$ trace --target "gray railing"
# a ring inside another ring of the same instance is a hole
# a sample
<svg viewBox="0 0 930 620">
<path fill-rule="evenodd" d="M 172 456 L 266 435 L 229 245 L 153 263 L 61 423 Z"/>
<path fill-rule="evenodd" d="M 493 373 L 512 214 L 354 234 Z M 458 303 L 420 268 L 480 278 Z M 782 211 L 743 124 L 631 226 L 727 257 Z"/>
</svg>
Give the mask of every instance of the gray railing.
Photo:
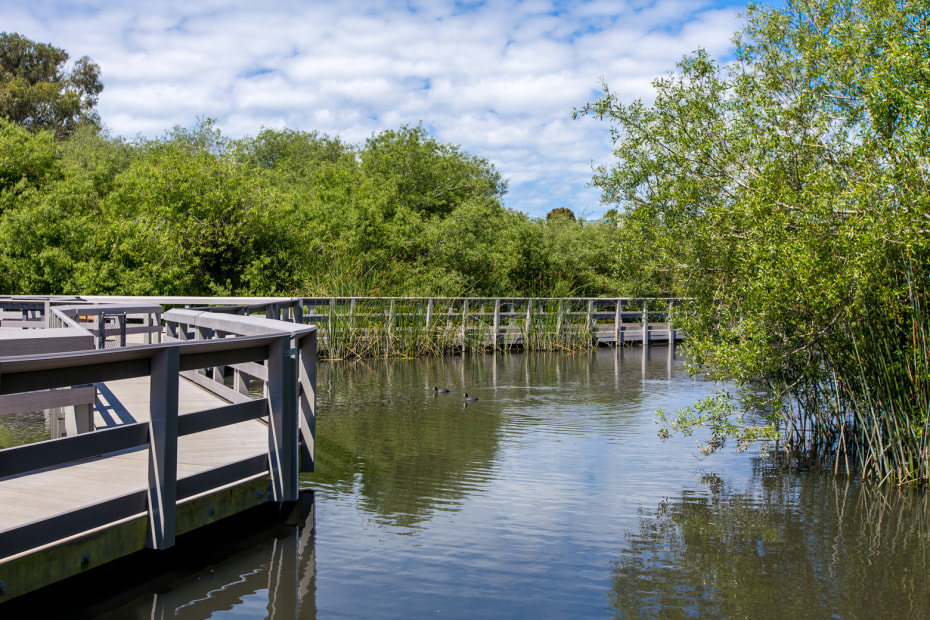
<svg viewBox="0 0 930 620">
<path fill-rule="evenodd" d="M 499 297 L 495 298 L 463 297 L 304 297 L 298 298 L 118 297 L 87 297 L 90 301 L 113 303 L 151 302 L 246 316 L 259 316 L 318 326 L 324 343 L 337 331 L 343 329 L 364 329 L 375 322 L 389 331 L 396 325 L 415 323 L 426 330 L 446 328 L 460 346 L 468 340 L 491 347 L 525 344 L 525 338 L 535 330 L 555 327 L 556 331 L 570 328 L 578 333 L 590 336 L 593 342 L 604 344 L 674 342 L 684 337 L 673 325 L 674 308 L 686 300 L 674 298 L 552 298 Z"/>
<path fill-rule="evenodd" d="M 273 333 L 285 335 L 287 339 L 284 352 L 297 360 L 296 365 L 284 365 L 276 352 L 263 366 L 252 361 L 238 362 L 234 360 L 184 372 L 183 376 L 220 397 L 233 403 L 249 401 L 254 392 L 259 391 L 273 403 L 281 402 L 281 410 L 297 409 L 300 428 L 301 454 L 304 471 L 313 471 L 315 424 L 314 406 L 316 377 L 317 333 L 315 327 L 263 318 L 232 316 L 214 312 L 179 309 L 173 309 L 164 314 L 167 342 L 221 341 L 235 338 Z M 227 384 L 227 370 L 231 372 L 231 386 Z M 272 382 L 270 378 L 279 376 L 281 380 Z"/>
<path fill-rule="evenodd" d="M 32 473 L 126 450 L 148 448 L 149 457 L 149 488 L 91 506 L 63 511 L 59 516 L 0 532 L 0 558 L 5 557 L 130 517 L 148 514 L 150 525 L 149 547 L 158 548 L 173 546 L 175 534 L 175 507 L 181 500 L 263 473 L 271 478 L 273 499 L 280 502 L 297 500 L 299 470 L 312 471 L 314 455 L 314 399 L 316 328 L 241 317 L 217 316 L 218 322 L 200 313 L 175 312 L 169 321 L 177 327 L 213 330 L 213 337 L 187 342 L 171 342 L 109 350 L 0 358 L 0 396 L 12 396 L 53 391 L 135 377 L 150 376 L 150 421 L 124 425 L 75 436 L 0 450 L 0 479 Z M 264 417 L 268 419 L 268 454 L 224 465 L 177 480 L 177 437 Z M 180 374 L 225 367 L 265 370 L 261 374 L 263 396 L 253 399 L 243 394 L 231 404 L 184 415 L 178 415 L 178 387 Z M 66 324 L 74 319 L 67 312 L 56 318 Z"/>
</svg>

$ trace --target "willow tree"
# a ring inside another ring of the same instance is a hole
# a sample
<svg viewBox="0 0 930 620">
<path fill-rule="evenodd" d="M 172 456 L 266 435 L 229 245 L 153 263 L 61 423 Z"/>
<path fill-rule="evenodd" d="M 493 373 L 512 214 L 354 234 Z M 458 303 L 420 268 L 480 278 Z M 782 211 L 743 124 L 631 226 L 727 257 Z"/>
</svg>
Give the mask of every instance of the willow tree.
<svg viewBox="0 0 930 620">
<path fill-rule="evenodd" d="M 832 455 L 840 465 L 858 461 L 866 473 L 897 480 L 928 479 L 929 323 L 924 307 L 930 292 L 930 196 L 928 192 L 930 136 L 930 3 L 904 0 L 792 0 L 782 9 L 752 7 L 735 39 L 735 60 L 723 66 L 701 50 L 683 59 L 672 73 L 654 82 L 655 101 L 624 103 L 604 84 L 602 97 L 575 113 L 609 121 L 617 162 L 596 169 L 593 183 L 602 188 L 604 201 L 622 206 L 617 263 L 620 278 L 649 277 L 660 287 L 695 300 L 682 324 L 690 334 L 689 349 L 696 366 L 716 379 L 734 381 L 743 397 L 738 407 L 726 396 L 697 404 L 668 423 L 688 433 L 699 423 L 712 426 L 711 451 L 735 435 L 744 443 L 761 434 L 783 437 L 789 445 Z"/>
</svg>

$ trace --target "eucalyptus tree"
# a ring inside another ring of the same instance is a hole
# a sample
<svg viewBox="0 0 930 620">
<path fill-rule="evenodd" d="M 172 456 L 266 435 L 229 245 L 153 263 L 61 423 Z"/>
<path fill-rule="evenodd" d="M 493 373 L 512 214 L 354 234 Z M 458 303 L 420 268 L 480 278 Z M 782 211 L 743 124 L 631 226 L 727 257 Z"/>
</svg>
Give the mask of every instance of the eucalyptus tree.
<svg viewBox="0 0 930 620">
<path fill-rule="evenodd" d="M 74 131 L 79 125 L 87 123 L 98 125 L 99 118 L 95 108 L 102 89 L 99 66 L 86 56 L 79 59 L 68 69 L 67 64 L 70 55 L 64 50 L 48 44 L 37 43 L 19 34 L 2 32 L 0 36 L 0 116 L 34 131 L 51 129 L 59 140 Z"/>
<path fill-rule="evenodd" d="M 827 451 L 842 462 L 859 459 L 864 471 L 886 479 L 928 479 L 928 396 L 926 311 L 930 270 L 930 166 L 930 4 L 912 0 L 790 0 L 784 8 L 750 7 L 743 28 L 735 35 L 735 61 L 723 66 L 701 50 L 683 59 L 672 73 L 654 81 L 655 101 L 623 103 L 606 83 L 601 98 L 575 112 L 609 121 L 617 162 L 596 169 L 593 183 L 603 189 L 603 200 L 621 207 L 617 264 L 620 277 L 650 276 L 657 288 L 695 299 L 684 321 L 695 365 L 715 378 L 736 380 L 746 399 L 737 407 L 726 396 L 699 404 L 668 423 L 689 433 L 699 423 L 714 429 L 706 449 L 713 450 L 735 435 L 745 442 L 761 435 L 787 434 L 788 444 Z"/>
</svg>

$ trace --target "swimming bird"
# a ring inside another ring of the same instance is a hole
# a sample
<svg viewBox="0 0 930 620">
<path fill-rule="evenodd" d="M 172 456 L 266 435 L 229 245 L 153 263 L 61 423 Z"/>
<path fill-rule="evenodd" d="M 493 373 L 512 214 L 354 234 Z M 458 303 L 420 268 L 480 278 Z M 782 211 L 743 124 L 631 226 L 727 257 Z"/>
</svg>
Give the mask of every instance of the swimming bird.
<svg viewBox="0 0 930 620">
<path fill-rule="evenodd" d="M 476 397 L 469 397 L 467 393 L 464 396 L 463 400 L 466 402 L 472 402 L 480 400 Z"/>
<path fill-rule="evenodd" d="M 437 387 L 434 386 L 434 393 L 437 394 L 444 394 L 449 393 L 449 390 L 445 389 L 441 389 Z"/>
</svg>

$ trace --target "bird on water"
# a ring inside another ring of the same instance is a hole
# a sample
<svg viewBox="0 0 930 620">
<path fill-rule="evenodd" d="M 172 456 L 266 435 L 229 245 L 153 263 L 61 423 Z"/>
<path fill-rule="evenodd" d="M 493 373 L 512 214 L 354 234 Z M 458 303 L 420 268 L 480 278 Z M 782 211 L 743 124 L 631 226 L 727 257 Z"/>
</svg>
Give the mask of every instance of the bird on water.
<svg viewBox="0 0 930 620">
<path fill-rule="evenodd" d="M 449 393 L 449 389 L 442 389 L 434 386 L 434 393 L 437 394 L 445 394 Z"/>
<path fill-rule="evenodd" d="M 466 402 L 471 402 L 478 401 L 478 397 L 469 397 L 467 393 L 464 396 L 463 400 Z"/>
</svg>

